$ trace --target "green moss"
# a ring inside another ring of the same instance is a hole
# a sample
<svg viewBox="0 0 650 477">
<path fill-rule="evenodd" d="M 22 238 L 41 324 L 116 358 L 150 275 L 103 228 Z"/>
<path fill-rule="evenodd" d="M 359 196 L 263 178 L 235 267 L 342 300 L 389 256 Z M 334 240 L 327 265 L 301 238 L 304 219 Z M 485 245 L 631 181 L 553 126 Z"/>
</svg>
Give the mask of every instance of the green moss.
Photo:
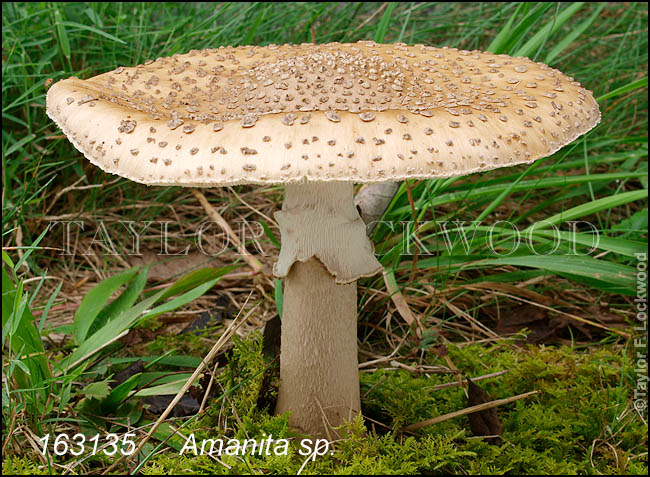
<svg viewBox="0 0 650 477">
<path fill-rule="evenodd" d="M 173 348 L 177 354 L 184 354 L 190 356 L 200 356 L 206 354 L 206 343 L 203 337 L 211 338 L 217 335 L 223 331 L 223 325 L 213 325 L 200 330 L 189 333 L 180 333 L 171 335 L 163 334 L 158 335 L 154 340 L 146 344 L 143 354 L 161 355 L 167 352 Z"/>
<path fill-rule="evenodd" d="M 218 381 L 222 388 L 228 392 L 233 406 L 238 410 L 240 418 L 249 418 L 257 411 L 256 405 L 261 389 L 266 366 L 262 351 L 262 335 L 256 331 L 248 340 L 241 340 L 238 335 L 233 336 L 234 347 L 225 372 L 219 376 Z"/>
<path fill-rule="evenodd" d="M 47 465 L 42 465 L 39 461 L 35 460 L 28 456 L 24 456 L 19 458 L 8 456 L 2 460 L 2 475 L 47 475 L 50 473 L 48 469 Z"/>
<path fill-rule="evenodd" d="M 623 351 L 612 346 L 582 351 L 565 347 L 517 347 L 507 341 L 488 347 L 473 345 L 460 348 L 451 346 L 449 352 L 454 363 L 470 377 L 506 370 L 505 375 L 479 382 L 494 400 L 534 390 L 540 391 L 536 396 L 496 408 L 503 427 L 503 446 L 491 446 L 472 435 L 466 417 L 455 418 L 423 429 L 414 437 L 398 431 L 406 425 L 467 407 L 464 391 L 459 386 L 435 391 L 433 386 L 456 379 L 451 374 L 416 375 L 404 370 L 382 370 L 360 374 L 364 416 L 370 418 L 365 423 L 360 417 L 345 428 L 346 438 L 334 444 L 329 453 L 311 460 L 300 454 L 302 437 L 289 429 L 286 416 L 273 416 L 256 405 L 262 386 L 265 366 L 260 335 L 244 340 L 237 339 L 228 368 L 217 380 L 225 394 L 205 415 L 184 430 L 185 437 L 193 432 L 197 442 L 205 438 L 261 439 L 271 435 L 276 439 L 291 440 L 287 455 L 220 456 L 218 461 L 209 457 L 168 451 L 154 457 L 142 470 L 148 474 L 230 474 L 251 473 L 296 474 L 303 464 L 302 474 L 416 474 L 420 473 L 525 474 L 647 473 L 647 456 L 629 458 L 647 452 L 647 425 L 630 408 L 634 376 Z M 442 364 L 432 355 L 429 364 Z M 380 422 L 371 428 L 371 419 Z"/>
</svg>

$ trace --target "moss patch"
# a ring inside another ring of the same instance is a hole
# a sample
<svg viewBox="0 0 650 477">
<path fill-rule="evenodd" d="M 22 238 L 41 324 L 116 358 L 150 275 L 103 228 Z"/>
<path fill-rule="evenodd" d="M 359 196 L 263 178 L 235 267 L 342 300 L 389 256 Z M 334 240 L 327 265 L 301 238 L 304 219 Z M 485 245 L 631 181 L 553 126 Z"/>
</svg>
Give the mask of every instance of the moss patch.
<svg viewBox="0 0 650 477">
<path fill-rule="evenodd" d="M 455 379 L 449 375 L 416 375 L 404 370 L 382 370 L 361 374 L 364 415 L 382 424 L 359 418 L 346 428 L 347 439 L 335 443 L 326 455 L 309 460 L 300 444 L 302 437 L 288 428 L 286 416 L 272 416 L 267 409 L 260 409 L 255 405 L 262 387 L 264 363 L 260 336 L 256 335 L 248 340 L 238 340 L 227 370 L 218 380 L 225 396 L 201 418 L 184 429 L 185 437 L 193 431 L 196 441 L 206 438 L 262 439 L 272 435 L 274 439 L 289 439 L 288 455 L 258 455 L 209 457 L 168 451 L 155 456 L 141 470 L 148 474 L 208 474 L 272 473 L 295 474 L 303 466 L 302 473 L 341 474 L 375 474 L 460 473 L 477 474 L 510 473 L 516 474 L 611 473 L 647 474 L 647 455 L 636 457 L 647 451 L 647 424 L 630 406 L 634 379 L 631 363 L 620 347 L 608 346 L 579 350 L 566 347 L 517 347 L 505 340 L 492 347 L 473 345 L 460 348 L 451 346 L 449 351 L 454 363 L 470 377 L 508 369 L 508 374 L 479 382 L 494 400 L 538 389 L 539 395 L 497 408 L 503 426 L 503 445 L 497 448 L 471 435 L 467 417 L 456 418 L 423 429 L 414 436 L 399 432 L 403 426 L 467 407 L 464 391 L 460 387 L 432 390 L 434 386 Z M 433 355 L 429 364 L 439 364 Z"/>
</svg>

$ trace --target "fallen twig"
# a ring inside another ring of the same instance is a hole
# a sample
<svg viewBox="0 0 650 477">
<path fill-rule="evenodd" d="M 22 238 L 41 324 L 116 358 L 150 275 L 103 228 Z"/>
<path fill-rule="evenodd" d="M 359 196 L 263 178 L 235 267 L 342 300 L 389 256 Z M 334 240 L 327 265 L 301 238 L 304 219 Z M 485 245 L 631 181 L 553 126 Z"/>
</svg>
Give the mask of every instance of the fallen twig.
<svg viewBox="0 0 650 477">
<path fill-rule="evenodd" d="M 457 411 L 439 416 L 434 418 L 410 425 L 403 428 L 403 431 L 408 432 L 413 432 L 427 426 L 440 423 L 453 418 L 485 410 L 526 398 L 536 394 L 540 391 L 535 391 L 530 392 L 503 399 L 496 400 L 473 406 Z"/>
<path fill-rule="evenodd" d="M 434 391 L 451 387 L 462 385 L 467 383 L 467 380 L 463 380 L 461 381 L 455 381 L 434 386 L 431 390 Z M 484 375 L 473 378 L 472 379 L 474 382 L 482 380 L 500 376 L 508 372 L 508 370 L 501 371 Z"/>
</svg>

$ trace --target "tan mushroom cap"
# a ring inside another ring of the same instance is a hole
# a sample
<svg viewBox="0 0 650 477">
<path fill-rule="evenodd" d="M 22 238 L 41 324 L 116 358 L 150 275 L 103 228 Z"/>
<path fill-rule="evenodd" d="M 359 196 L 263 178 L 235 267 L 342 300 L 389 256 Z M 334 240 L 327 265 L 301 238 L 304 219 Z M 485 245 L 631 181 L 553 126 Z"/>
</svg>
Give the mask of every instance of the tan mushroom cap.
<svg viewBox="0 0 650 477">
<path fill-rule="evenodd" d="M 146 62 L 135 67 L 123 67 L 87 80 L 71 78 L 57 82 L 47 93 L 47 113 L 82 153 L 103 170 L 144 184 L 210 186 L 242 183 L 273 183 L 303 181 L 338 181 L 377 182 L 413 178 L 448 177 L 529 162 L 547 156 L 594 127 L 600 120 L 600 111 L 592 93 L 571 78 L 541 63 L 505 55 L 419 45 L 362 42 L 207 49 Z"/>
</svg>

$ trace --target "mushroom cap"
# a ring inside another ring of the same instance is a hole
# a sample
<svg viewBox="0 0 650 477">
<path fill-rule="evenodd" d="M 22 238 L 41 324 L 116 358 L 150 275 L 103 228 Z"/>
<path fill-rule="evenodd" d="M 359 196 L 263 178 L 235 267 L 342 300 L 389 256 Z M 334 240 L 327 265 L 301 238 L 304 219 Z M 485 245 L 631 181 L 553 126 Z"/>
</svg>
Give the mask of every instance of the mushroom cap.
<svg viewBox="0 0 650 477">
<path fill-rule="evenodd" d="M 600 120 L 600 110 L 591 92 L 557 70 L 527 58 L 421 45 L 385 44 L 364 41 L 352 43 L 219 47 L 149 61 L 135 67 L 122 67 L 83 81 L 74 77 L 57 82 L 47 92 L 47 113 L 89 161 L 106 171 L 148 185 L 214 186 L 243 183 L 279 183 L 305 181 L 383 182 L 411 178 L 436 178 L 460 175 L 528 162 L 547 156 L 593 128 Z"/>
</svg>

